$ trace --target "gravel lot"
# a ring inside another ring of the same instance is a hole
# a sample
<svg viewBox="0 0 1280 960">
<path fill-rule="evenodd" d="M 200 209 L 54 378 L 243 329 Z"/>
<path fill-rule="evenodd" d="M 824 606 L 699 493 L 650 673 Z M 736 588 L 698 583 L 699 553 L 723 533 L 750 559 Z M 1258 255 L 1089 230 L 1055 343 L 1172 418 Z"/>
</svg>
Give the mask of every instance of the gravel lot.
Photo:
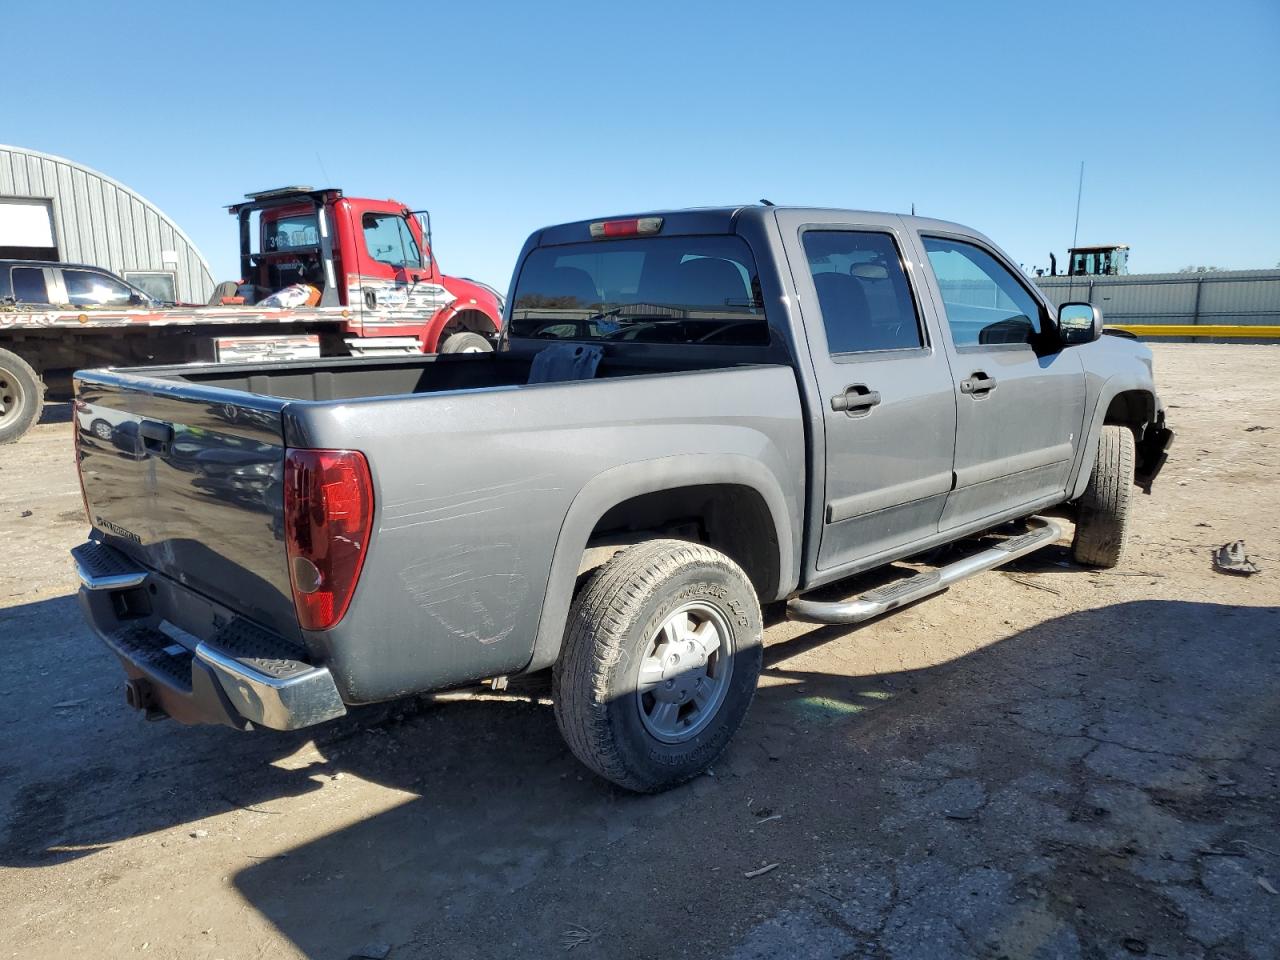
<svg viewBox="0 0 1280 960">
<path fill-rule="evenodd" d="M 51 406 L 42 425 L 17 445 L 0 448 L 0 645 L 0 910 L 0 957 L 314 958 L 569 957 L 1218 958 L 1280 958 L 1280 375 L 1280 347 L 1159 345 L 1156 372 L 1179 441 L 1152 497 L 1138 497 L 1135 543 L 1124 567 L 1102 574 L 1073 567 L 1061 545 L 862 628 L 806 628 L 770 618 L 765 681 L 746 725 L 713 774 L 660 798 L 626 796 L 583 772 L 562 745 L 539 688 L 481 699 L 410 703 L 361 711 L 305 736 L 146 723 L 124 706 L 118 664 L 81 626 L 66 550 L 84 537 L 66 404 Z M 1242 536 L 1263 572 L 1247 579 L 1213 572 L 1210 548 Z"/>
</svg>

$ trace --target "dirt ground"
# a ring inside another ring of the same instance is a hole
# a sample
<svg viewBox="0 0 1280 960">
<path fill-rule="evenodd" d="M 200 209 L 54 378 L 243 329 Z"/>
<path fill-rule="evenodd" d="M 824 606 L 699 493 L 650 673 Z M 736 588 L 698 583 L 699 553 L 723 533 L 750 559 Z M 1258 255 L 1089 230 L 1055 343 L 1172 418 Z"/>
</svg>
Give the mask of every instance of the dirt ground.
<svg viewBox="0 0 1280 960">
<path fill-rule="evenodd" d="M 584 773 L 561 743 L 547 702 L 522 695 L 370 708 L 306 734 L 248 733 L 146 722 L 124 706 L 118 664 L 81 624 L 66 551 L 84 536 L 66 405 L 50 407 L 43 424 L 17 445 L 0 448 L 0 739 L 0 957 L 311 958 L 665 957 L 1120 958 L 1280 958 L 1280 348 L 1272 346 L 1157 345 L 1156 374 L 1179 440 L 1152 497 L 1138 497 L 1133 548 L 1123 568 L 1099 574 L 1073 566 L 1060 545 L 862 628 L 805 628 L 770 617 L 765 678 L 749 719 L 713 773 L 662 797 L 634 798 Z M 1242 536 L 1263 572 L 1247 579 L 1213 572 L 1210 548 Z"/>
</svg>

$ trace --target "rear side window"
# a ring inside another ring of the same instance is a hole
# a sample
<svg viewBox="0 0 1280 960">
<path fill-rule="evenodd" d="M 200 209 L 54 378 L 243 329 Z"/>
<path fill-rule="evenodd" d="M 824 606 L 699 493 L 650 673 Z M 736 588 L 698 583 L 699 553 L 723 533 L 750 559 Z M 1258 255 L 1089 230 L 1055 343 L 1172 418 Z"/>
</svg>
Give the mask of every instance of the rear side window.
<svg viewBox="0 0 1280 960">
<path fill-rule="evenodd" d="M 875 232 L 810 230 L 803 234 L 803 245 L 816 292 L 831 354 L 917 348 L 923 346 L 918 314 L 895 242 L 889 234 Z"/>
<path fill-rule="evenodd" d="M 1013 274 L 989 253 L 974 244 L 937 237 L 922 237 L 924 244 L 942 296 L 953 341 L 957 347 L 987 345 L 1032 343 L 1040 331 L 1040 305 Z"/>
<path fill-rule="evenodd" d="M 12 268 L 11 275 L 13 296 L 18 303 L 50 303 L 47 291 L 43 270 L 38 268 L 23 268 Z"/>
<path fill-rule="evenodd" d="M 511 336 L 524 338 L 734 346 L 766 345 L 770 340 L 754 260 L 747 244 L 737 236 L 677 236 L 608 240 L 533 249 L 523 263 L 512 303 Z"/>
</svg>

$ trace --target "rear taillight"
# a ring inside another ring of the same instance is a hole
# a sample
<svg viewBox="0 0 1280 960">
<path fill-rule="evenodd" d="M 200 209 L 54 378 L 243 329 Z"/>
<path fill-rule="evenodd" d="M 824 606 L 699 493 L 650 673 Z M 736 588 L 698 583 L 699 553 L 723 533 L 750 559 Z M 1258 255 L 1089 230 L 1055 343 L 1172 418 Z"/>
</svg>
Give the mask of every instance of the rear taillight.
<svg viewBox="0 0 1280 960">
<path fill-rule="evenodd" d="M 292 588 L 300 626 L 308 630 L 326 630 L 337 624 L 344 617 L 358 581 L 368 543 L 374 511 L 372 482 L 366 458 L 358 451 L 291 449 L 286 452 L 284 482 L 285 535 Z"/>
</svg>

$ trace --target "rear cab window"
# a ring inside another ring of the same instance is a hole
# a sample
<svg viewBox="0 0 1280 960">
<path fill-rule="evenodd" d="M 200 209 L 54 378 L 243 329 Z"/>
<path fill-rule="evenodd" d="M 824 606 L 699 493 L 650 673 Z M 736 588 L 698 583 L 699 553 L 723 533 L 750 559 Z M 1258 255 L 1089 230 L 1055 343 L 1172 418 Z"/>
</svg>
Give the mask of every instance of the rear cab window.
<svg viewBox="0 0 1280 960">
<path fill-rule="evenodd" d="M 522 264 L 512 303 L 509 336 L 532 339 L 732 346 L 761 346 L 770 343 L 755 261 L 745 240 L 734 235 L 681 236 L 605 240 L 534 248 Z"/>
<path fill-rule="evenodd" d="M 317 217 L 315 213 L 288 215 L 264 222 L 264 248 L 271 252 L 279 252 L 314 249 L 319 246 L 319 234 Z"/>
</svg>

